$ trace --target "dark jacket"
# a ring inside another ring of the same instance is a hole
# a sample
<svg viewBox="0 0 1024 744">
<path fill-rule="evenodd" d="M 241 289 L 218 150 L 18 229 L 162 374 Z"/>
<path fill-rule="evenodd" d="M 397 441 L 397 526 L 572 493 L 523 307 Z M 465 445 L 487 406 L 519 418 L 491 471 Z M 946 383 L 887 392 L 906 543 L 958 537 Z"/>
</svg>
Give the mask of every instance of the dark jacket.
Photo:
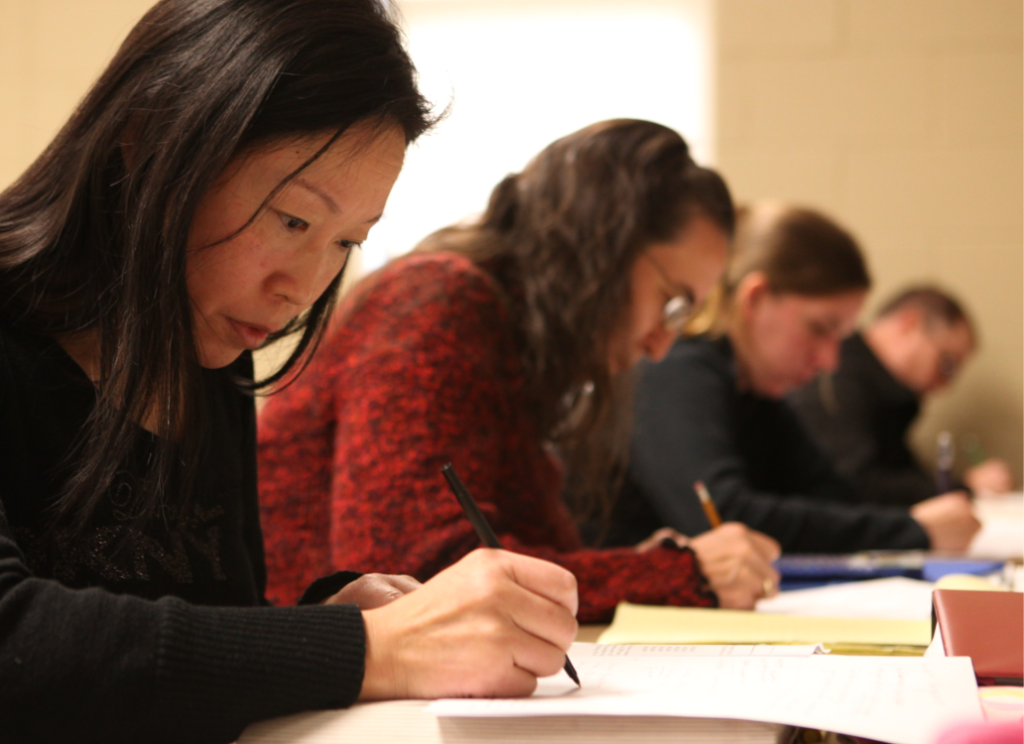
<svg viewBox="0 0 1024 744">
<path fill-rule="evenodd" d="M 144 468 L 153 437 L 141 431 L 136 455 L 123 467 L 92 520 L 80 533 L 51 524 L 53 504 L 66 481 L 68 465 L 95 401 L 95 389 L 77 364 L 52 340 L 22 335 L 0 327 L 0 710 L 0 742 L 153 742 L 231 742 L 253 720 L 352 703 L 361 688 L 366 643 L 361 614 L 354 605 L 274 608 L 264 602 L 265 571 L 257 502 L 254 401 L 233 383 L 232 374 L 252 378 L 252 362 L 248 354 L 226 370 L 204 370 L 209 412 L 209 445 L 197 476 L 194 505 L 182 518 L 155 519 L 142 531 L 133 526 L 133 489 Z"/>
<path fill-rule="evenodd" d="M 929 540 L 921 527 L 902 509 L 862 506 L 851 486 L 837 474 L 783 401 L 739 392 L 731 345 L 728 339 L 695 338 L 678 340 L 662 363 L 642 365 L 635 400 L 635 416 L 629 472 L 613 520 L 610 537 L 613 542 L 635 542 L 664 524 L 690 536 L 707 530 L 709 525 L 693 490 L 694 481 L 704 480 L 724 521 L 740 521 L 777 539 L 785 551 L 820 552 L 848 552 L 857 550 L 926 548 Z"/>
<path fill-rule="evenodd" d="M 889 373 L 859 333 L 855 334 L 842 343 L 838 369 L 832 375 L 824 376 L 791 394 L 787 399 L 801 421 L 832 460 L 836 468 L 852 481 L 862 501 L 883 504 L 911 505 L 937 494 L 936 480 L 918 462 L 907 444 L 907 432 L 921 411 L 918 397 Z"/>
</svg>

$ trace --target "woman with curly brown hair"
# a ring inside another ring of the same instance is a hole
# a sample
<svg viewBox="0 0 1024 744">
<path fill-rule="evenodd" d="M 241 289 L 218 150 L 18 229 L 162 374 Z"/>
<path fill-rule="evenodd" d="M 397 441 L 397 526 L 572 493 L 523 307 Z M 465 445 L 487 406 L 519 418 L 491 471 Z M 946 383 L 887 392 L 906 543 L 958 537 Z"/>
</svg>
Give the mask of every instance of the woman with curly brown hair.
<svg viewBox="0 0 1024 744">
<path fill-rule="evenodd" d="M 427 239 L 417 251 L 366 279 L 342 309 L 342 320 L 301 379 L 267 404 L 260 423 L 260 479 L 272 595 L 291 597 L 306 579 L 337 566 L 390 565 L 423 581 L 479 544 L 440 474 L 441 466 L 451 460 L 508 549 L 556 561 L 577 575 L 581 622 L 608 620 L 617 602 L 749 607 L 774 584 L 775 541 L 733 523 L 691 542 L 679 535 L 665 547 L 661 533 L 638 548 L 585 550 L 561 495 L 563 487 L 581 509 L 601 508 L 623 469 L 629 433 L 630 369 L 640 358 L 660 359 L 693 308 L 702 302 L 726 265 L 734 208 L 721 177 L 695 164 L 682 137 L 665 127 L 645 121 L 619 120 L 595 124 L 549 145 L 520 173 L 507 177 L 494 189 L 486 213 L 474 224 L 445 229 Z"/>
</svg>

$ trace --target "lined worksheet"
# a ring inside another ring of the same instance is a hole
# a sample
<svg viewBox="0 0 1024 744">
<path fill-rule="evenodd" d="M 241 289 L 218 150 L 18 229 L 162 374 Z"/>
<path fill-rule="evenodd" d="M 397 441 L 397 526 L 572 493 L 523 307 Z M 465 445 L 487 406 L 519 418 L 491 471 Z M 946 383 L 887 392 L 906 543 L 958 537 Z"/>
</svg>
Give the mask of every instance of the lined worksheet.
<svg viewBox="0 0 1024 744">
<path fill-rule="evenodd" d="M 827 730 L 900 744 L 931 744 L 939 732 L 955 722 L 983 721 L 972 665 L 967 658 L 865 657 L 824 655 L 782 656 L 727 655 L 709 656 L 674 653 L 615 651 L 615 647 L 575 644 L 569 652 L 583 685 L 579 689 L 563 674 L 542 681 L 532 698 L 508 700 L 442 700 L 430 705 L 438 717 L 538 717 L 538 726 L 543 727 L 543 716 L 679 716 L 764 721 Z"/>
</svg>

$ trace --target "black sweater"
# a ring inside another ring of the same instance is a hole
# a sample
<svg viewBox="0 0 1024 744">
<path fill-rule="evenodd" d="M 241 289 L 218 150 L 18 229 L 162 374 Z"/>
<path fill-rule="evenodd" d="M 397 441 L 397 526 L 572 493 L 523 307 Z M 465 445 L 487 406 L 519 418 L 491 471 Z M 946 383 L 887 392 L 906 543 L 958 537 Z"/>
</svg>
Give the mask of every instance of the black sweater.
<svg viewBox="0 0 1024 744">
<path fill-rule="evenodd" d="M 255 476 L 255 419 L 253 401 L 231 382 L 229 374 L 252 375 L 248 354 L 230 369 L 203 372 L 210 406 L 210 437 L 196 486 L 195 507 L 185 518 L 138 531 L 131 527 L 132 491 L 138 466 L 126 465 L 84 534 L 49 527 L 47 517 L 63 481 L 67 458 L 95 402 L 94 388 L 80 369 L 54 341 L 22 335 L 0 327 L 0 690 L 0 742 L 104 742 L 227 742 L 235 740 L 245 725 L 258 719 L 352 703 L 361 688 L 365 647 L 363 620 L 356 606 L 269 607 L 263 598 L 265 575 Z M 143 435 L 133 461 L 142 462 L 153 438 Z"/>
<path fill-rule="evenodd" d="M 838 369 L 832 375 L 824 376 L 791 394 L 787 399 L 801 420 L 832 459 L 839 471 L 851 479 L 863 500 L 876 503 L 910 505 L 935 495 L 937 491 L 936 481 L 917 461 L 907 444 L 907 432 L 921 410 L 916 394 L 896 380 L 876 356 L 860 334 L 855 334 L 842 343 Z"/>
<path fill-rule="evenodd" d="M 690 536 L 707 530 L 709 525 L 692 487 L 696 480 L 704 480 L 724 521 L 740 521 L 777 539 L 785 551 L 820 552 L 847 552 L 866 549 L 904 549 L 929 547 L 925 531 L 903 510 L 861 506 L 849 485 L 836 474 L 783 401 L 739 392 L 731 345 L 727 339 L 694 338 L 678 340 L 662 363 L 643 365 L 636 392 L 634 429 L 629 472 L 612 521 L 609 543 L 633 544 L 660 526 L 668 525 Z"/>
</svg>

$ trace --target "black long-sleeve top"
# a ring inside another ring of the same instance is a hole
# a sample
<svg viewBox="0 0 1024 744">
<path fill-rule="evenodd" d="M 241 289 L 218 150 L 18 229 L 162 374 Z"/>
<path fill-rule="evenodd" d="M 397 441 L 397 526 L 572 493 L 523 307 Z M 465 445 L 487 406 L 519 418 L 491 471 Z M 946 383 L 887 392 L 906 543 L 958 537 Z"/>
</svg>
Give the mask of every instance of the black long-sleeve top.
<svg viewBox="0 0 1024 744">
<path fill-rule="evenodd" d="M 677 341 L 663 362 L 642 366 L 636 391 L 634 428 L 628 476 L 612 519 L 608 543 L 634 543 L 665 524 L 691 536 L 709 529 L 708 521 L 693 490 L 694 481 L 704 480 L 723 520 L 742 522 L 777 539 L 785 552 L 848 552 L 857 550 L 926 548 L 929 540 L 921 527 L 902 509 L 864 506 L 810 439 L 785 402 L 739 391 L 731 344 L 727 339 L 694 338 Z"/>
<path fill-rule="evenodd" d="M 113 744 L 119 742 L 231 742 L 249 722 L 304 710 L 347 705 L 356 699 L 362 683 L 365 643 L 362 617 L 355 605 L 274 608 L 263 600 L 265 575 L 255 476 L 255 418 L 252 398 L 241 393 L 229 376 L 253 374 L 248 354 L 229 369 L 204 371 L 210 407 L 210 442 L 197 478 L 194 508 L 187 517 L 141 531 L 131 528 L 133 487 L 140 472 L 127 464 L 83 534 L 51 526 L 48 517 L 67 471 L 68 456 L 95 402 L 94 388 L 73 360 L 52 340 L 28 336 L 0 327 L 0 682 L 0 741 L 24 744 L 62 742 Z M 133 462 L 144 463 L 152 440 L 142 436 Z"/>
<path fill-rule="evenodd" d="M 854 334 L 842 343 L 838 368 L 834 373 L 820 378 L 790 394 L 787 399 L 801 421 L 832 460 L 838 471 L 849 478 L 864 501 L 882 504 L 911 505 L 937 494 L 937 482 L 919 463 L 907 444 L 908 430 L 921 411 L 917 395 L 894 378 L 877 357 L 860 334 Z"/>
</svg>

